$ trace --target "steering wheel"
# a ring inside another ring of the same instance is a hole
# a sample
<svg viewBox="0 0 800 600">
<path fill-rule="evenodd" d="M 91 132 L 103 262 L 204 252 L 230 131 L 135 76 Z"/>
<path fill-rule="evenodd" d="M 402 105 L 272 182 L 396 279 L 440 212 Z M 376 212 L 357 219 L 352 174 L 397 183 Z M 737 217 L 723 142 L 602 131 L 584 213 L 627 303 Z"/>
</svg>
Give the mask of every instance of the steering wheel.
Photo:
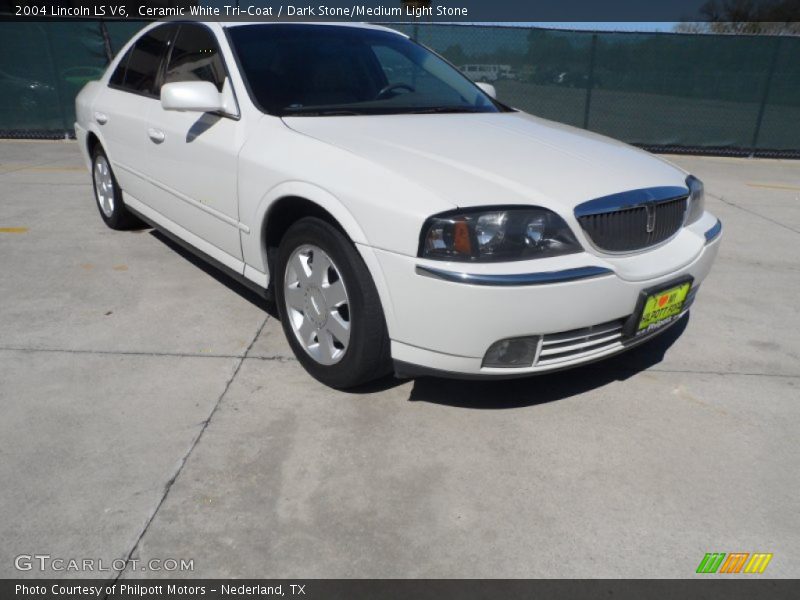
<svg viewBox="0 0 800 600">
<path fill-rule="evenodd" d="M 408 84 L 404 83 L 395 83 L 387 85 L 380 90 L 377 95 L 377 99 L 382 99 L 391 92 L 402 89 L 410 92 L 414 92 L 416 91 L 414 87 Z"/>
</svg>

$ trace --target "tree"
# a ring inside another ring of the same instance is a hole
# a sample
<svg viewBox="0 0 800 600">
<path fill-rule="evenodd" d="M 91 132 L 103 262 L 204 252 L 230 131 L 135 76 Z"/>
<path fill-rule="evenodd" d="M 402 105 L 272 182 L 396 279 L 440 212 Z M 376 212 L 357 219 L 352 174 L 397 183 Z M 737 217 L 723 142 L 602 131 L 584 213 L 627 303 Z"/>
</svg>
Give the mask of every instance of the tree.
<svg viewBox="0 0 800 600">
<path fill-rule="evenodd" d="M 800 35 L 800 0 L 709 0 L 700 8 L 700 14 L 706 18 L 706 22 L 686 22 L 677 24 L 674 30 L 685 33 L 720 33 L 774 35 Z"/>
<path fill-rule="evenodd" d="M 452 63 L 458 66 L 467 64 L 470 60 L 459 43 L 448 47 L 441 54 Z"/>
</svg>

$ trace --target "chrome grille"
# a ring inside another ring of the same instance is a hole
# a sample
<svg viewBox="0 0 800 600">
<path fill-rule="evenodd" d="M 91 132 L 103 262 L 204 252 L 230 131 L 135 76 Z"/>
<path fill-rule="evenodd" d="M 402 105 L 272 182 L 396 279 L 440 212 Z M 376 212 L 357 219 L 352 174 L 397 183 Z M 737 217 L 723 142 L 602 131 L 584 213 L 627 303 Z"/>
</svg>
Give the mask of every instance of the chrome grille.
<svg viewBox="0 0 800 600">
<path fill-rule="evenodd" d="M 623 340 L 623 329 L 629 317 L 627 317 L 592 326 L 563 332 L 541 335 L 541 344 L 535 360 L 533 366 L 548 366 L 583 358 L 588 358 L 595 354 L 603 353 L 613 349 L 622 349 L 625 344 Z M 693 303 L 700 286 L 692 287 L 685 301 L 679 318 L 683 317 Z M 643 340 L 652 336 L 648 335 L 641 338 Z"/>
<path fill-rule="evenodd" d="M 613 211 L 578 216 L 579 223 L 597 248 L 611 252 L 626 252 L 638 250 L 653 246 L 668 239 L 679 230 L 683 223 L 687 201 L 686 196 L 657 203 L 651 203 Z"/>
<path fill-rule="evenodd" d="M 552 365 L 601 352 L 615 346 L 621 346 L 622 330 L 626 319 L 619 319 L 613 321 L 584 328 L 559 333 L 549 334 L 543 336 L 536 366 L 543 366 Z"/>
</svg>

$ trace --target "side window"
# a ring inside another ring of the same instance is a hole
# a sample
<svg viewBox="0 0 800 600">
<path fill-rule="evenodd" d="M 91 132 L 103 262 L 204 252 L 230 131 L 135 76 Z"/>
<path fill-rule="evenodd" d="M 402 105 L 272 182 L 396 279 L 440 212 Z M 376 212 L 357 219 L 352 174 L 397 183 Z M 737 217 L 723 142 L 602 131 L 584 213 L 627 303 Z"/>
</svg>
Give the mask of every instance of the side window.
<svg viewBox="0 0 800 600">
<path fill-rule="evenodd" d="M 164 83 L 187 81 L 206 81 L 215 85 L 218 91 L 222 91 L 226 75 L 224 66 L 215 37 L 211 31 L 205 27 L 196 25 L 181 25 L 170 55 L 170 59 L 165 74 Z"/>
<path fill-rule="evenodd" d="M 160 64 L 173 30 L 171 26 L 163 26 L 152 30 L 137 40 L 122 60 L 110 79 L 110 84 L 125 90 L 146 95 L 156 95 L 156 85 Z"/>
<path fill-rule="evenodd" d="M 125 74 L 127 62 L 131 53 L 131 49 L 122 58 L 118 64 L 109 81 L 109 84 L 115 86 L 122 86 L 124 83 Z"/>
</svg>

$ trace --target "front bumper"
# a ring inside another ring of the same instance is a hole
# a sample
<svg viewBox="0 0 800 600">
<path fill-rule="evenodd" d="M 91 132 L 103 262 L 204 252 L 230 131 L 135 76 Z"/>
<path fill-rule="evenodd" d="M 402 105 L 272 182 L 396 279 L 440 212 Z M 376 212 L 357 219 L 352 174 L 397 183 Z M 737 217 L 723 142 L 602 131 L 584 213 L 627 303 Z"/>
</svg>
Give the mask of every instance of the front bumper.
<svg viewBox="0 0 800 600">
<path fill-rule="evenodd" d="M 707 213 L 700 221 L 685 229 L 666 246 L 634 257 L 607 258 L 587 253 L 537 261 L 499 265 L 482 265 L 458 263 L 438 263 L 374 249 L 375 265 L 380 267 L 384 301 L 392 344 L 392 357 L 406 372 L 439 371 L 457 375 L 510 377 L 556 370 L 590 362 L 622 351 L 635 344 L 623 343 L 619 325 L 634 312 L 640 292 L 688 276 L 694 279 L 693 290 L 697 289 L 710 270 L 719 246 L 720 234 L 717 218 Z M 567 347 L 574 351 L 537 359 L 530 367 L 482 367 L 484 355 L 492 344 L 502 339 L 537 335 L 558 347 Z M 583 348 L 578 345 L 587 339 L 603 341 Z M 519 271 L 535 263 L 538 273 Z"/>
</svg>

